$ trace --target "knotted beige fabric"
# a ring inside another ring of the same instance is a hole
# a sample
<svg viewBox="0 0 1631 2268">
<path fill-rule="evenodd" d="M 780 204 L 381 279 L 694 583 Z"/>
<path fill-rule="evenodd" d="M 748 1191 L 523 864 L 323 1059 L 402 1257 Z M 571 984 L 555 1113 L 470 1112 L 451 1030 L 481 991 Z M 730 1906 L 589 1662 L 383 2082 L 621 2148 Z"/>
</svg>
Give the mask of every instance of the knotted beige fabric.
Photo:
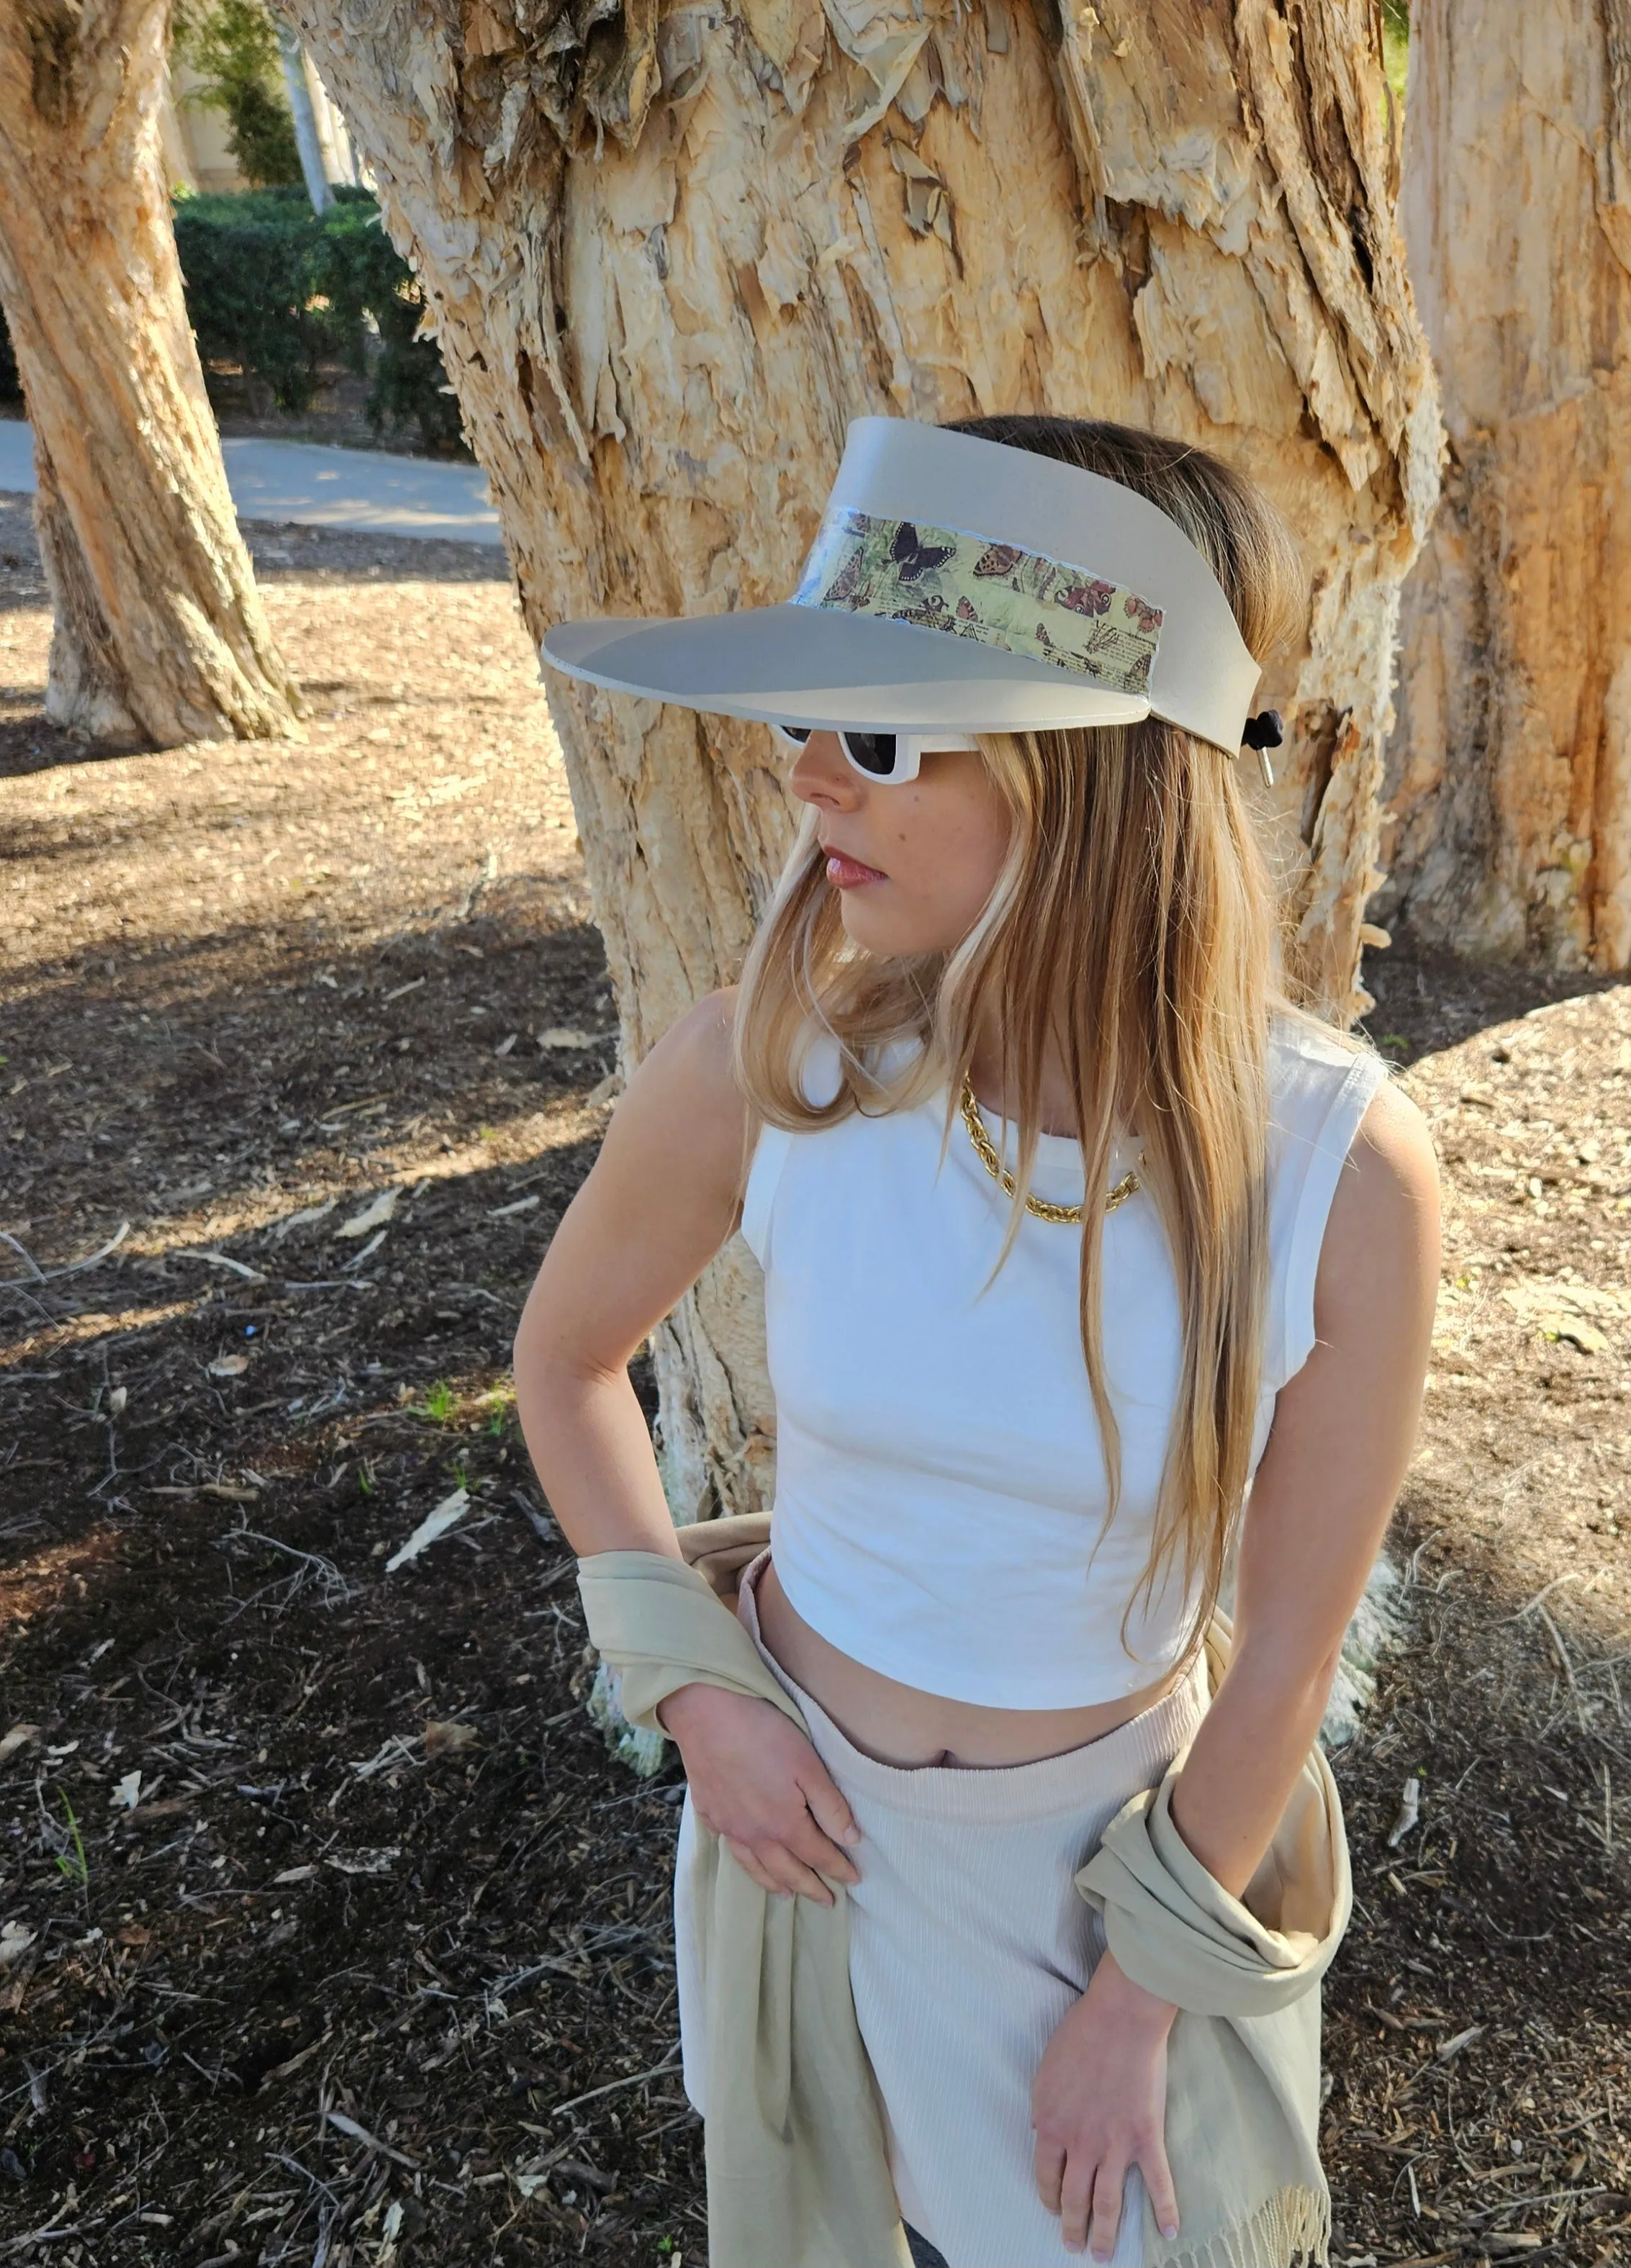
<svg viewBox="0 0 1631 2268">
<path fill-rule="evenodd" d="M 1074 1881 L 1081 1896 L 1103 1914 L 1108 1945 L 1127 1975 L 1180 2008 L 1170 2041 L 1166 2139 L 1182 2217 L 1178 2238 L 1164 2241 L 1147 2208 L 1144 2257 L 1150 2268 L 1274 2268 L 1328 2257 L 1329 2196 L 1317 2156 L 1320 1980 L 1347 1927 L 1352 1893 L 1339 1798 L 1323 1753 L 1308 1757 L 1268 1853 L 1241 1901 L 1228 1895 L 1186 1848 L 1170 1815 L 1180 1756 L 1158 1789 L 1130 1801 Z M 709 2051 L 705 2139 L 712 2262 L 724 2268 L 910 2268 L 874 2081 L 856 2023 L 849 1981 L 847 1896 L 838 1882 L 832 1908 L 765 1894 L 698 1822 L 695 1904 L 700 1926 Z M 769 1516 L 749 1514 L 678 1530 L 687 1565 L 651 1551 L 607 1552 L 580 1560 L 578 1579 L 592 1642 L 619 1673 L 627 1719 L 658 1730 L 655 1708 L 683 1684 L 699 1679 L 769 1701 L 808 1732 L 796 1705 L 770 1675 L 733 1610 L 736 1575 L 768 1541 Z M 1214 1690 L 1229 1660 L 1233 1631 L 1220 1613 L 1207 1638 Z"/>
<path fill-rule="evenodd" d="M 1180 2009 L 1169 2039 L 1165 2141 L 1180 2211 L 1177 2238 L 1163 2239 L 1146 2203 L 1144 2247 L 1146 2268 L 1251 2268 L 1328 2257 L 1331 2200 L 1317 2152 L 1321 1980 L 1345 1933 L 1353 1904 L 1348 1856 L 1337 1786 L 1317 1745 L 1306 1759 L 1268 1852 L 1241 1899 L 1225 1891 L 1188 1849 L 1170 1815 L 1182 1754 L 1155 1791 L 1134 1797 L 1107 1830 L 1097 1852 L 1074 1877 L 1079 1894 L 1102 1913 L 1108 1948 L 1128 1977 Z M 1207 1635 L 1208 1668 L 1214 1692 L 1231 1656 L 1232 1624 L 1220 1610 Z"/>
<path fill-rule="evenodd" d="M 911 2268 L 887 2158 L 881 2110 L 855 2018 L 849 1975 L 847 1899 L 839 1882 L 830 1909 L 806 1897 L 779 1898 L 764 1891 L 699 1822 L 693 1893 L 699 1922 L 708 2042 L 705 2146 L 712 2268 Z M 749 1637 L 707 1578 L 690 1566 L 652 1551 L 609 1551 L 582 1559 L 578 1578 L 591 1641 L 620 1674 L 622 1708 L 630 1723 L 658 1729 L 655 1708 L 678 1687 L 698 1679 L 771 1703 L 807 1732 L 801 1713 L 769 1674 Z"/>
</svg>

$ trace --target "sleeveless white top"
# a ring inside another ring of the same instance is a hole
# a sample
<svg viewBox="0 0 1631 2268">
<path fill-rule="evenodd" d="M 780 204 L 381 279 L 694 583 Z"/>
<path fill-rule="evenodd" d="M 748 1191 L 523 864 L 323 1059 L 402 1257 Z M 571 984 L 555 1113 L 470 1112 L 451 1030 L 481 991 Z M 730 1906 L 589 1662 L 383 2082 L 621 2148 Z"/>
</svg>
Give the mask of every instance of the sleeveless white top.
<svg viewBox="0 0 1631 2268">
<path fill-rule="evenodd" d="M 1106 1531 L 1107 1480 L 1079 1331 L 1080 1229 L 1026 1216 L 1012 1252 L 985 1290 L 1006 1228 L 1008 1202 L 957 1123 L 941 1163 L 944 1095 L 915 1108 L 806 1132 L 762 1129 L 745 1192 L 742 1233 L 764 1270 L 769 1369 L 777 1404 L 778 1469 L 770 1539 L 776 1569 L 792 1606 L 828 1642 L 873 1669 L 920 1690 L 981 1705 L 1050 1710 L 1104 1703 L 1141 1690 L 1177 1660 L 1194 1609 L 1177 1574 L 1128 1612 L 1148 1562 L 1158 1484 L 1179 1379 L 1179 1297 L 1164 1233 L 1148 1194 L 1139 1190 L 1105 1219 L 1103 1349 L 1121 1445 L 1121 1499 Z M 1266 1443 L 1276 1393 L 1312 1351 L 1316 1273 L 1328 1212 L 1353 1137 L 1388 1067 L 1292 1018 L 1279 1018 L 1270 1046 L 1270 1294 L 1251 1469 Z M 1030 1184 L 1038 1197 L 1074 1204 L 1084 1189 L 1080 1144 L 1043 1135 Z M 805 1092 L 825 1100 L 838 1086 L 836 1044 L 822 1040 L 806 1060 Z M 1111 1155 L 1111 1184 L 1137 1163 L 1140 1144 L 1121 1138 Z M 1018 1136 L 1008 1128 L 1005 1161 L 1015 1164 Z M 1000 1147 L 1001 1122 L 984 1114 Z"/>
</svg>

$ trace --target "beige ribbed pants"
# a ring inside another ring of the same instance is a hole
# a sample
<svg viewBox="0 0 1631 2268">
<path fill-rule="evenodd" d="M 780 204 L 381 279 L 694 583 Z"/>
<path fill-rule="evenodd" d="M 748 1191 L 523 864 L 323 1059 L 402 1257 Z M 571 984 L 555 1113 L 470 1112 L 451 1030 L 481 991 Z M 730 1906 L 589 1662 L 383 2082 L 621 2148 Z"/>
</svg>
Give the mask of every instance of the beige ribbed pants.
<svg viewBox="0 0 1631 2268">
<path fill-rule="evenodd" d="M 1104 1942 L 1097 1918 L 1074 1889 L 1073 1877 L 1131 1795 L 1158 1784 L 1175 1755 L 1192 1740 L 1207 1703 L 1205 1665 L 1156 1705 L 1090 1745 L 1018 1767 L 893 1767 L 859 1751 L 771 1655 L 759 1633 L 754 1589 L 769 1550 L 742 1571 L 738 1613 L 768 1668 L 801 1709 L 817 1754 L 850 1804 L 863 1837 L 852 1852 L 862 1877 L 849 1891 L 851 1979 L 858 2022 L 885 2110 L 890 2165 L 904 2220 L 938 2248 L 952 2268 L 1082 2268 L 1087 2255 L 1069 2252 L 1036 2189 L 1030 2090 L 1048 2039 L 1084 1990 Z M 706 2044 L 689 1878 L 697 1827 L 687 1796 L 676 1852 L 675 1913 L 679 2007 L 686 2094 L 705 2116 Z M 1114 2268 L 1138 2268 L 1142 2259 L 1143 2183 L 1129 2174 Z"/>
</svg>

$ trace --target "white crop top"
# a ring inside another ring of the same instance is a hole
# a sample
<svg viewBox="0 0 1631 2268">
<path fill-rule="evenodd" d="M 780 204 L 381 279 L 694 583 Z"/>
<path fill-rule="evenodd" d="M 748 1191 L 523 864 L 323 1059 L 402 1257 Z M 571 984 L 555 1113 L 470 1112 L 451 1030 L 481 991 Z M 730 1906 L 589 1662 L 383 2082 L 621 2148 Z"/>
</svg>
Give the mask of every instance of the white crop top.
<svg viewBox="0 0 1631 2268">
<path fill-rule="evenodd" d="M 1157 1486 L 1177 1386 L 1180 1349 L 1177 1284 L 1155 1205 L 1139 1191 L 1105 1221 L 1103 1359 L 1121 1437 L 1122 1483 L 1118 1514 L 1101 1541 L 1108 1487 L 1079 1331 L 1080 1230 L 1026 1216 L 1007 1260 L 982 1295 L 1005 1232 L 1008 1203 L 957 1125 L 941 1165 L 943 1098 L 882 1116 L 852 1116 L 824 1130 L 762 1130 L 745 1192 L 742 1233 L 764 1270 L 769 1370 L 777 1405 L 778 1470 L 770 1540 L 779 1577 L 796 1611 L 836 1648 L 918 1690 L 990 1706 L 1052 1709 L 1100 1704 L 1141 1690 L 1177 1659 L 1193 1610 L 1177 1574 L 1126 1615 L 1148 1560 Z M 1351 1141 L 1387 1067 L 1288 1017 L 1276 1020 L 1270 1053 L 1270 1305 L 1251 1469 L 1260 1461 L 1278 1392 L 1314 1347 L 1314 1284 L 1328 1211 Z M 1043 1135 L 1030 1185 L 1039 1197 L 1079 1203 L 1084 1187 L 1079 1143 Z M 823 1098 L 837 1091 L 837 1049 L 823 1041 L 807 1060 L 805 1092 Z M 1140 1145 L 1122 1138 L 1111 1154 L 1111 1183 L 1138 1160 Z M 1018 1138 L 1008 1128 L 1006 1162 L 1015 1165 Z"/>
</svg>

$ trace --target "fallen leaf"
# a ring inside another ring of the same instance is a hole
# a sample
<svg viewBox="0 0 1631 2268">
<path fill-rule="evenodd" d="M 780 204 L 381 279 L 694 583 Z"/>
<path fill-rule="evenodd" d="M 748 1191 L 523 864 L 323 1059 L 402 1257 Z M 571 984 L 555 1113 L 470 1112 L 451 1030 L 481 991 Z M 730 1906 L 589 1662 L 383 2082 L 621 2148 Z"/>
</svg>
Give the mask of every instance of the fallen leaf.
<svg viewBox="0 0 1631 2268">
<path fill-rule="evenodd" d="M 272 1878 L 274 1886 L 290 1885 L 313 1878 L 317 1873 L 316 1866 L 310 1864 L 291 1867 L 281 1872 Z"/>
<path fill-rule="evenodd" d="M 381 1226 L 352 1257 L 343 1264 L 343 1272 L 349 1274 L 361 1268 L 386 1240 L 389 1230 Z"/>
<path fill-rule="evenodd" d="M 328 2122 L 340 2132 L 410 2169 L 417 2169 L 420 2162 L 391 2146 L 349 2116 L 330 2109 L 326 2114 Z"/>
<path fill-rule="evenodd" d="M 180 1249 L 170 1256 L 174 1258 L 197 1260 L 225 1270 L 249 1282 L 261 1283 L 267 1281 L 263 1272 L 227 1255 L 212 1250 Z"/>
<path fill-rule="evenodd" d="M 109 1801 L 114 1807 L 134 1811 L 139 1802 L 143 1775 L 138 1768 L 127 1773 L 119 1780 Z"/>
<path fill-rule="evenodd" d="M 347 1856 L 330 1857 L 325 1859 L 325 1864 L 348 1875 L 374 1875 L 387 1873 L 394 1859 L 401 1854 L 400 1845 L 362 1850 Z"/>
<path fill-rule="evenodd" d="M 1420 1815 L 1421 1781 L 1413 1774 L 1406 1779 L 1401 1794 L 1399 1811 L 1386 1837 L 1386 1847 L 1396 1850 L 1406 1835 L 1413 1831 L 1418 1823 Z"/>
<path fill-rule="evenodd" d="M 499 1207 L 488 1209 L 487 1218 L 493 1219 L 500 1219 L 517 1216 L 537 1207 L 541 1202 L 540 1197 L 535 1194 Z"/>
<path fill-rule="evenodd" d="M 1441 2064 L 1448 2063 L 1466 2048 L 1480 2039 L 1488 2028 L 1486 2024 L 1480 2023 L 1470 2027 L 1440 2044 L 1435 2052 L 1435 2060 Z"/>
<path fill-rule="evenodd" d="M 541 1050 L 561 1049 L 583 1049 L 595 1046 L 604 1035 L 584 1031 L 577 1027 L 550 1027 L 537 1035 L 536 1043 Z"/>
<path fill-rule="evenodd" d="M 113 1389 L 109 1395 L 108 1410 L 110 1417 L 116 1419 L 123 1414 L 129 1400 L 128 1390 L 123 1385 Z"/>
<path fill-rule="evenodd" d="M 474 1727 L 458 1721 L 431 1721 L 425 1725 L 423 1739 L 425 1755 L 429 1756 L 458 1752 L 478 1744 L 479 1734 Z"/>
<path fill-rule="evenodd" d="M 513 1050 L 520 1035 L 518 1032 L 511 1032 L 494 1047 L 493 1052 L 496 1057 L 506 1057 Z"/>
<path fill-rule="evenodd" d="M 23 1748 L 38 1739 L 41 1728 L 36 1723 L 19 1722 L 12 1727 L 0 1740 L 0 1764 L 4 1763 Z"/>
<path fill-rule="evenodd" d="M 332 1197 L 321 1203 L 303 1208 L 287 1216 L 272 1225 L 267 1234 L 272 1241 L 280 1241 L 296 1229 L 311 1225 L 325 1218 L 336 1210 L 338 1199 Z"/>
<path fill-rule="evenodd" d="M 37 1933 L 20 1921 L 11 1919 L 0 1926 L 0 1970 L 14 1965 L 36 1941 Z"/>
<path fill-rule="evenodd" d="M 225 1354 L 218 1357 L 207 1366 L 208 1374 L 218 1377 L 236 1377 L 243 1374 L 248 1367 L 248 1359 L 243 1355 Z"/>
<path fill-rule="evenodd" d="M 341 1224 L 333 1233 L 339 1238 L 354 1238 L 366 1235 L 392 1219 L 402 1193 L 401 1186 L 395 1186 L 380 1193 L 365 1209 Z"/>
<path fill-rule="evenodd" d="M 387 1560 L 384 1572 L 389 1572 L 416 1557 L 448 1531 L 464 1514 L 469 1505 L 469 1492 L 461 1486 L 436 1506 L 397 1550 Z"/>
</svg>

